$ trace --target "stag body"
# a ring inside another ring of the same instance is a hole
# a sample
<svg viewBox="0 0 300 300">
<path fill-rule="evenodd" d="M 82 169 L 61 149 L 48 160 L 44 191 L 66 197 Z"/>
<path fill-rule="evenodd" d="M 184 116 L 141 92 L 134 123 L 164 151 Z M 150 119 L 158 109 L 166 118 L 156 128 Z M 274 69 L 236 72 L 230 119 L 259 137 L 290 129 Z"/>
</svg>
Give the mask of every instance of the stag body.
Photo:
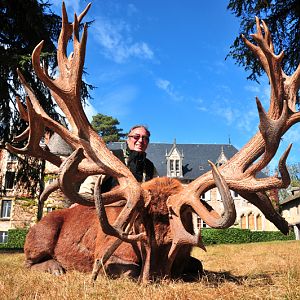
<svg viewBox="0 0 300 300">
<path fill-rule="evenodd" d="M 77 205 L 70 208 L 52 212 L 47 215 L 37 224 L 31 228 L 27 236 L 24 249 L 26 258 L 26 265 L 32 268 L 57 274 L 70 270 L 76 270 L 84 272 L 91 272 L 96 258 L 101 256 L 105 249 L 107 238 L 99 223 L 96 207 Z M 136 231 L 145 230 L 151 237 L 150 241 L 152 251 L 150 259 L 150 276 L 163 276 L 168 275 L 162 261 L 166 261 L 171 246 L 172 240 L 166 202 L 169 196 L 178 193 L 183 189 L 180 182 L 174 179 L 162 178 L 157 178 L 143 184 L 142 189 L 150 195 L 149 203 L 140 220 L 136 220 Z M 124 274 L 134 277 L 139 277 L 142 266 L 141 244 L 137 242 L 133 243 L 123 242 L 112 255 L 105 265 L 106 273 L 112 276 Z M 174 263 L 171 275 L 175 276 L 188 272 L 191 268 L 191 259 L 198 269 L 193 271 L 201 271 L 201 264 L 190 257 L 191 246 L 187 245 L 182 248 Z M 123 207 L 119 206 L 107 206 L 106 211 L 109 222 L 114 222 Z M 184 222 L 186 227 L 192 234 L 192 219 L 190 211 L 185 211 Z"/>
</svg>

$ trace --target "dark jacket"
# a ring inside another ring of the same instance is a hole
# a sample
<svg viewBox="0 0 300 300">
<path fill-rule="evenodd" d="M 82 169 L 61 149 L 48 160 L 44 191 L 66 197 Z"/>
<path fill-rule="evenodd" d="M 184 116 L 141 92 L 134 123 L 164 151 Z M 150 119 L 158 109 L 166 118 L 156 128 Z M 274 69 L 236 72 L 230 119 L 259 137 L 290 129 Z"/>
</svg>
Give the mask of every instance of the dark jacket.
<svg viewBox="0 0 300 300">
<path fill-rule="evenodd" d="M 157 172 L 155 168 L 153 163 L 146 157 L 146 153 L 144 151 L 143 153 L 127 149 L 126 151 L 120 150 L 112 150 L 113 154 L 121 160 L 130 170 L 138 182 L 144 182 L 149 180 L 157 176 Z M 101 188 L 101 192 L 107 192 L 118 183 L 116 179 L 111 177 L 107 177 L 103 182 Z"/>
</svg>

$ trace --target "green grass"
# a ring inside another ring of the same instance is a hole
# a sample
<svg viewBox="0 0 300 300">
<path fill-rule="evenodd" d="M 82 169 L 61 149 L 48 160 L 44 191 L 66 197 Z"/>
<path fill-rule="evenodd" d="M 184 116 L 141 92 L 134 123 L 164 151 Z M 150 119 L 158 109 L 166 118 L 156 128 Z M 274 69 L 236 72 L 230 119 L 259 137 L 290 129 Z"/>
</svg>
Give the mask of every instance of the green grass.
<svg viewBox="0 0 300 300">
<path fill-rule="evenodd" d="M 236 245 L 223 245 L 207 246 L 207 252 L 194 248 L 193 255 L 203 262 L 205 274 L 202 278 L 194 282 L 172 281 L 165 281 L 144 285 L 139 284 L 127 278 L 122 278 L 114 280 L 100 276 L 95 283 L 91 283 L 90 275 L 77 272 L 71 272 L 60 277 L 28 270 L 23 267 L 24 255 L 19 253 L 13 254 L 0 254 L 0 299 L 109 299 L 120 299 L 124 300 L 143 299 L 244 299 L 300 299 L 300 241 L 282 241 L 276 242 L 246 244 Z"/>
</svg>

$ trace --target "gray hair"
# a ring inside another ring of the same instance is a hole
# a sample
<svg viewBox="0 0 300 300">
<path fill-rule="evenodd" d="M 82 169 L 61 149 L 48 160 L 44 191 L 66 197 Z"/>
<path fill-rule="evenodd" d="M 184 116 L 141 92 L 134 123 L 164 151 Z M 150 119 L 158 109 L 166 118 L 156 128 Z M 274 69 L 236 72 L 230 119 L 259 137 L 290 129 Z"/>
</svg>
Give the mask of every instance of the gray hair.
<svg viewBox="0 0 300 300">
<path fill-rule="evenodd" d="M 145 125 L 135 125 L 130 129 L 128 134 L 132 133 L 130 132 L 137 128 L 144 128 L 149 138 L 150 136 L 151 135 L 149 130 L 147 126 Z"/>
</svg>

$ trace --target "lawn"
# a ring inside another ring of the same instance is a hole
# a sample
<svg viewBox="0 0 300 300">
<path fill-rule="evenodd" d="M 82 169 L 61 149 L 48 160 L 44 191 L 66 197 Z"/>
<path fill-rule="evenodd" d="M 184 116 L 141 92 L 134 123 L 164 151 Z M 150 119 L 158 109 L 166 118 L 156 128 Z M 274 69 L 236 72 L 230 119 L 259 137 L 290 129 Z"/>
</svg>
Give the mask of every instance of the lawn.
<svg viewBox="0 0 300 300">
<path fill-rule="evenodd" d="M 84 274 L 77 272 L 71 272 L 59 277 L 44 273 L 27 270 L 23 268 L 24 255 L 20 253 L 8 254 L 0 253 L 0 299 L 120 299 L 124 300 L 145 299 L 264 299 L 300 299 L 300 241 L 281 241 L 275 242 L 246 244 L 236 245 L 219 245 L 207 247 L 207 252 L 195 248 L 192 254 L 203 262 L 205 274 L 202 278 L 194 282 L 172 281 L 163 281 L 146 285 L 142 285 L 126 278 L 122 278 L 115 280 L 100 276 L 95 283 L 91 283 L 89 274 Z"/>
</svg>

